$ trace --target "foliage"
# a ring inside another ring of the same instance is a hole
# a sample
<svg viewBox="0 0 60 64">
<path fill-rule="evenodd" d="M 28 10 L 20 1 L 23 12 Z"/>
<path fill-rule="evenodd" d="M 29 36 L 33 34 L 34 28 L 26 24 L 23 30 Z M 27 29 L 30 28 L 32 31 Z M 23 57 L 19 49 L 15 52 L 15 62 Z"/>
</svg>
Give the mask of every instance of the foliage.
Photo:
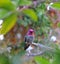
<svg viewBox="0 0 60 64">
<path fill-rule="evenodd" d="M 24 60 L 23 59 L 22 57 L 25 53 L 25 51 L 21 50 L 23 51 L 21 51 L 17 54 L 12 55 L 10 54 L 8 55 L 4 54 L 0 54 L 0 64 L 20 64 L 21 63 L 22 64 Z"/>
<path fill-rule="evenodd" d="M 38 20 L 37 14 L 35 14 L 35 11 L 31 9 L 24 9 L 23 12 L 24 13 L 33 20 L 36 21 Z"/>
<path fill-rule="evenodd" d="M 26 0 L 20 0 L 19 3 L 20 6 L 31 5 L 32 3 L 32 1 Z"/>
<path fill-rule="evenodd" d="M 0 54 L 0 64 L 10 64 L 9 58 L 3 54 Z"/>
<path fill-rule="evenodd" d="M 60 22 L 58 22 L 57 26 L 60 27 Z"/>
<path fill-rule="evenodd" d="M 60 50 L 58 46 L 56 48 L 55 46 L 55 50 L 53 47 L 54 51 L 53 49 L 53 54 L 49 59 L 48 57 L 50 56 L 48 54 L 52 53 L 51 50 L 47 55 L 47 56 L 38 56 L 34 57 L 35 60 L 37 64 L 59 64 L 60 62 L 59 58 L 60 60 Z M 45 53 L 44 52 L 44 54 L 45 54 Z"/>
<path fill-rule="evenodd" d="M 15 14 L 13 14 L 4 19 L 4 21 L 2 25 L 2 29 L 0 30 L 0 34 L 5 34 L 15 25 L 16 21 L 16 19 L 17 19 Z"/>
<path fill-rule="evenodd" d="M 34 58 L 37 64 L 50 64 L 48 60 L 40 56 L 37 56 Z"/>
<path fill-rule="evenodd" d="M 7 9 L 5 10 L 12 11 L 16 9 L 16 8 L 13 3 L 9 0 L 1 0 L 0 3 L 0 8 Z"/>
<path fill-rule="evenodd" d="M 47 35 L 49 28 L 50 30 L 50 21 L 48 15 L 47 17 L 46 3 L 44 2 L 37 5 L 35 9 L 34 7 L 28 8 L 24 8 L 24 6 L 30 6 L 32 3 L 32 1 L 28 0 L 1 0 L 0 3 L 0 19 L 2 19 L 4 21 L 2 25 L 2 28 L 0 28 L 0 34 L 4 34 L 4 35 L 10 31 L 13 26 L 14 26 L 18 19 L 19 26 L 20 25 L 29 26 L 30 25 L 36 30 L 36 34 L 39 35 L 40 34 L 41 35 L 45 35 L 46 37 L 46 33 Z M 23 50 L 22 52 L 16 55 L 11 58 L 12 61 L 11 64 L 18 64 L 22 62 L 21 58 L 22 54 L 23 56 L 24 54 Z M 46 58 L 39 56 L 40 57 L 36 56 L 35 59 L 37 64 L 50 64 L 49 60 L 46 59 Z M 60 56 L 60 50 L 58 49 L 57 49 L 54 56 L 51 57 L 53 57 L 53 61 L 52 64 L 59 64 L 60 62 L 59 60 Z M 0 63 L 3 64 L 9 64 L 9 60 L 6 56 L 2 55 L 1 57 L 0 55 Z M 59 6 L 60 8 L 60 3 L 55 3 L 51 6 L 54 8 L 56 8 L 60 9 Z M 49 51 L 50 52 L 45 54 L 48 56 L 50 55 L 48 54 L 52 52 Z M 23 6 L 21 10 L 20 6 Z M 60 26 L 60 24 L 57 25 Z M 20 17 L 21 15 L 21 19 Z M 34 21 L 36 22 L 33 22 Z"/>
<path fill-rule="evenodd" d="M 17 7 L 20 6 L 28 6 L 32 4 L 32 1 L 28 0 L 11 0 L 13 3 L 14 1 L 14 3 Z"/>
<path fill-rule="evenodd" d="M 22 64 L 24 60 L 23 61 L 22 57 L 25 53 L 25 51 L 20 51 L 19 53 L 13 56 L 12 56 L 11 60 L 11 64 L 20 64 L 21 63 Z"/>
<path fill-rule="evenodd" d="M 4 9 L 0 9 L 0 19 L 2 19 L 10 15 L 12 13 L 8 11 L 9 10 Z"/>
<path fill-rule="evenodd" d="M 48 16 L 46 10 L 47 12 L 46 8 L 46 4 L 47 3 L 43 2 L 39 4 L 38 4 L 36 8 L 35 9 L 36 12 L 38 17 L 38 22 L 34 23 L 33 22 L 33 27 L 36 31 L 36 34 L 40 34 L 42 36 L 44 34 L 46 36 L 48 32 L 48 31 L 50 28 L 50 23 L 51 23 Z"/>
<path fill-rule="evenodd" d="M 60 2 L 56 2 L 52 4 L 51 7 L 56 9 L 60 10 Z"/>
<path fill-rule="evenodd" d="M 7 0 L 5 1 L 5 0 L 3 0 L 0 2 L 0 19 L 3 19 L 4 20 L 4 23 L 8 21 L 9 22 L 9 20 L 5 21 L 5 19 L 12 15 L 13 13 L 16 14 L 16 17 L 13 18 L 16 18 L 18 16 L 18 14 L 23 13 L 26 15 L 31 18 L 30 19 L 33 19 L 31 21 L 39 21 L 35 23 L 32 22 L 33 23 L 33 27 L 37 27 L 37 26 L 41 28 L 44 28 L 44 29 L 41 29 L 40 31 L 42 30 L 42 32 L 45 32 L 45 30 L 47 30 L 47 29 L 45 29 L 45 26 L 46 28 L 49 26 L 50 26 L 50 22 L 48 16 L 46 15 L 46 3 L 45 2 L 43 2 L 37 5 L 36 8 L 32 7 L 29 9 L 25 7 L 25 9 L 23 9 L 23 11 L 20 12 L 21 9 L 19 9 L 17 10 L 17 8 L 19 8 L 20 6 L 23 6 L 24 7 L 24 6 L 31 6 L 33 4 L 33 1 L 30 1 L 30 0 Z M 16 22 L 17 21 L 17 19 L 16 20 L 12 21 L 12 23 L 11 22 L 12 26 L 9 25 L 7 27 L 9 27 L 9 30 L 6 27 L 4 28 L 3 27 L 1 28 L 0 34 L 6 34 L 14 25 L 15 24 L 14 22 Z M 59 8 L 60 5 L 60 3 L 57 2 L 57 3 L 54 3 L 51 7 L 53 7 L 53 8 Z M 28 23 L 27 22 L 26 23 L 24 22 L 22 23 L 23 25 L 25 24 L 25 26 L 28 26 Z M 5 29 L 6 28 L 7 31 L 4 31 Z M 13 22 L 14 24 L 12 24 Z M 13 19 L 10 19 L 13 20 Z M 31 22 L 29 21 L 29 22 Z M 42 26 L 42 25 L 44 25 Z M 34 11 L 35 10 L 35 11 Z M 17 13 L 17 14 L 16 13 Z M 3 24 L 4 25 L 4 24 Z M 6 24 L 5 24 L 6 25 Z M 45 30 L 44 29 L 45 29 Z"/>
<path fill-rule="evenodd" d="M 33 9 L 23 9 L 23 11 L 20 11 L 21 9 L 18 9 L 20 6 L 24 6 L 24 5 L 26 6 L 26 5 L 29 5 L 29 3 L 31 3 L 32 1 L 27 1 L 27 0 L 26 1 L 25 0 L 7 0 L 5 1 L 5 0 L 3 0 L 0 2 L 0 12 L 1 14 L 0 14 L 0 19 L 2 19 L 4 21 L 1 29 L 0 29 L 0 34 L 5 34 L 11 30 L 11 28 L 14 26 L 17 20 L 17 18 L 20 13 L 23 13 L 29 16 L 32 20 L 37 21 L 37 16 Z M 12 18 L 12 14 L 14 17 Z M 6 28 L 6 31 L 5 31 Z M 28 2 L 30 2 L 28 3 Z M 11 24 L 9 25 L 9 24 Z M 6 26 L 4 27 L 4 26 Z M 9 27 L 7 28 L 7 27 Z M 11 18 L 10 18 L 11 17 Z M 8 28 L 9 28 L 9 29 Z"/>
<path fill-rule="evenodd" d="M 60 49 L 58 48 L 57 47 L 54 55 L 52 64 L 59 64 L 60 62 L 59 58 L 60 60 Z"/>
</svg>

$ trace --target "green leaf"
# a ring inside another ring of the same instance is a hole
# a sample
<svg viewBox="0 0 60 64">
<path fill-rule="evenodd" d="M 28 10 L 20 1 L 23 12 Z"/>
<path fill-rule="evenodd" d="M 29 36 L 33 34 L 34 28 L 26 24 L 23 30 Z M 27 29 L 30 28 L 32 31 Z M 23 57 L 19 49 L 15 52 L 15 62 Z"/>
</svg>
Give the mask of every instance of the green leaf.
<svg viewBox="0 0 60 64">
<path fill-rule="evenodd" d="M 19 3 L 20 6 L 31 5 L 32 3 L 32 1 L 26 0 L 20 0 Z"/>
<path fill-rule="evenodd" d="M 13 4 L 14 4 L 17 8 L 20 0 L 11 0 Z"/>
<path fill-rule="evenodd" d="M 22 25 L 26 27 L 28 24 L 27 22 L 23 20 L 19 20 L 18 23 L 18 24 Z"/>
<path fill-rule="evenodd" d="M 8 11 L 5 9 L 0 9 L 0 19 L 2 19 L 7 17 L 13 12 Z"/>
<path fill-rule="evenodd" d="M 57 26 L 60 28 L 60 22 L 58 22 Z"/>
<path fill-rule="evenodd" d="M 0 8 L 1 8 L 9 10 L 15 10 L 16 8 L 14 4 L 9 0 L 1 0 L 0 3 Z"/>
<path fill-rule="evenodd" d="M 17 7 L 20 6 L 28 6 L 32 4 L 32 1 L 26 0 L 11 0 Z"/>
<path fill-rule="evenodd" d="M 55 54 L 54 55 L 52 64 L 59 64 L 60 62 L 60 49 L 58 47 L 55 51 Z"/>
<path fill-rule="evenodd" d="M 56 9 L 60 10 L 60 2 L 56 2 L 52 4 L 51 7 Z"/>
<path fill-rule="evenodd" d="M 38 21 L 38 18 L 36 12 L 32 9 L 24 9 L 22 12 L 26 15 L 30 17 L 33 21 Z"/>
<path fill-rule="evenodd" d="M 38 56 L 36 56 L 35 59 L 36 63 L 39 64 L 50 64 L 49 61 L 42 57 Z"/>
<path fill-rule="evenodd" d="M 0 55 L 0 64 L 10 64 L 8 57 L 7 57 L 4 55 Z"/>
<path fill-rule="evenodd" d="M 11 14 L 10 16 L 5 19 L 4 20 L 3 25 L 2 23 L 2 28 L 0 30 L 0 34 L 5 34 L 10 31 L 13 26 L 15 25 L 16 21 L 17 18 L 15 14 Z"/>
</svg>

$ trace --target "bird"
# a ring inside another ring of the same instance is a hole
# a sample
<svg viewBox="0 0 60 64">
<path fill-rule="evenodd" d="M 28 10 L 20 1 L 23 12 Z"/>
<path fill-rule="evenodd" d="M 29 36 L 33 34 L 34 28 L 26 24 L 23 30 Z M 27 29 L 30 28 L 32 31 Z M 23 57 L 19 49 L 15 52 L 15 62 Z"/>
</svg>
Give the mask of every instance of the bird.
<svg viewBox="0 0 60 64">
<path fill-rule="evenodd" d="M 25 36 L 24 40 L 25 44 L 25 49 L 24 47 L 25 50 L 31 45 L 34 40 L 35 34 L 34 33 L 35 31 L 33 29 L 29 29 L 26 35 Z"/>
</svg>

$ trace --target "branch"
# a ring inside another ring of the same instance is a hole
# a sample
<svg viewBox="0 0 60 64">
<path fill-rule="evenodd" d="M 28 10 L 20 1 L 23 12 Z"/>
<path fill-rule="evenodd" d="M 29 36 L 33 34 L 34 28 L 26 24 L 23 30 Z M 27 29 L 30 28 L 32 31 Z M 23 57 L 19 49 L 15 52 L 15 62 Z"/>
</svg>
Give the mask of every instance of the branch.
<svg viewBox="0 0 60 64">
<path fill-rule="evenodd" d="M 44 50 L 46 51 L 42 51 L 38 53 L 32 53 L 26 55 L 28 56 L 38 56 L 43 54 L 47 51 L 50 51 L 48 50 Z"/>
<path fill-rule="evenodd" d="M 30 56 L 36 56 L 41 55 L 46 51 L 44 51 L 37 53 L 32 53 L 28 55 Z"/>
<path fill-rule="evenodd" d="M 40 48 L 45 48 L 49 50 L 54 49 L 52 48 L 39 43 L 35 43 L 33 42 L 32 44 Z"/>
<path fill-rule="evenodd" d="M 41 55 L 47 51 L 53 50 L 53 48 L 46 46 L 43 45 L 38 43 L 31 43 L 34 45 L 40 48 L 42 48 L 46 49 L 46 50 L 35 53 L 31 53 L 33 52 L 27 54 L 27 56 L 36 56 Z"/>
</svg>

